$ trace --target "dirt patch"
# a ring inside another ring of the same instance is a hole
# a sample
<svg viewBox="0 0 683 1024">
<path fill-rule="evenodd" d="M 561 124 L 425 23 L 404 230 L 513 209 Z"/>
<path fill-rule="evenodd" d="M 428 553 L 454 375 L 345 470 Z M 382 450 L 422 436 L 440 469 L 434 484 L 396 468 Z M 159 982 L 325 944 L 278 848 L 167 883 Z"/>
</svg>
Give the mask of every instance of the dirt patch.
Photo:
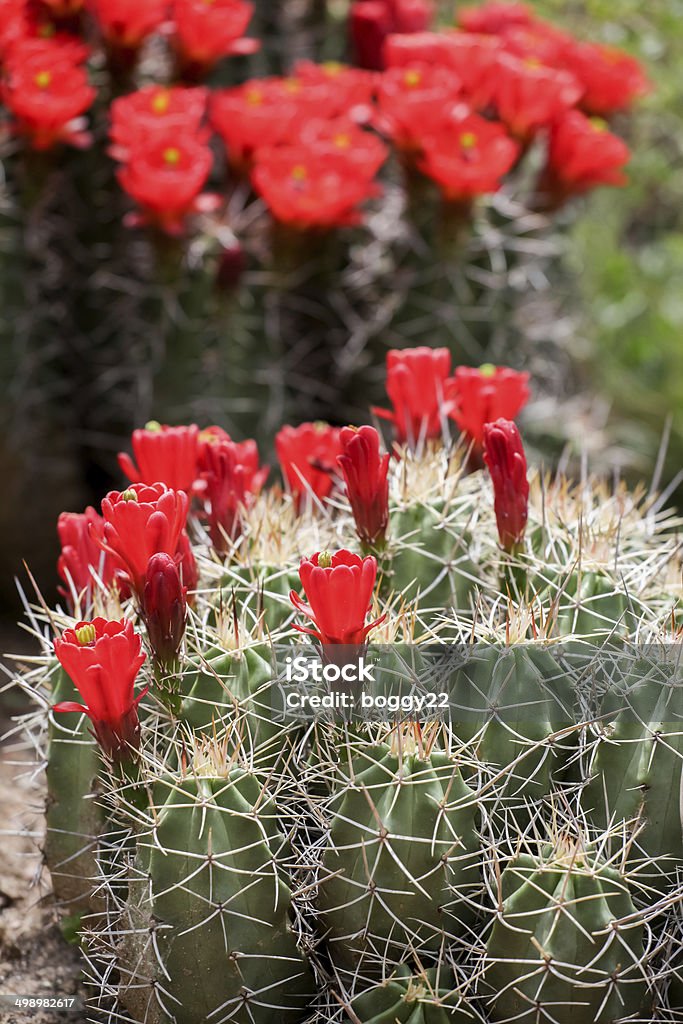
<svg viewBox="0 0 683 1024">
<path fill-rule="evenodd" d="M 0 749 L 0 994 L 47 998 L 73 995 L 83 1000 L 79 951 L 65 942 L 58 927 L 51 901 L 48 872 L 41 870 L 41 848 L 44 825 L 41 791 L 14 762 L 26 760 L 28 755 L 6 747 Z M 62 1012 L 45 1009 L 17 1010 L 4 1001 L 0 1008 L 0 1020 L 13 1024 L 81 1024 L 86 1018 L 84 1012 Z M 0 736 L 4 734 L 9 723 L 0 716 Z"/>
</svg>

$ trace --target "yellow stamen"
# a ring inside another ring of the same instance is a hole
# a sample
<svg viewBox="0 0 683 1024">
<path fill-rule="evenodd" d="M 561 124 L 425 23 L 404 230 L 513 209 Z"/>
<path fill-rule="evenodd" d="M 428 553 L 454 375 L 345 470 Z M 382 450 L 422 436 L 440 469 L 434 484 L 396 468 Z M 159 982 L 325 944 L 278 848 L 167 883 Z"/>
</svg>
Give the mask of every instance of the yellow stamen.
<svg viewBox="0 0 683 1024">
<path fill-rule="evenodd" d="M 330 568 L 332 565 L 332 556 L 329 551 L 324 551 L 319 553 L 318 558 L 318 566 L 324 568 Z"/>
<path fill-rule="evenodd" d="M 250 89 L 245 93 L 245 97 L 248 104 L 253 105 L 258 105 L 262 104 L 264 98 L 263 93 L 260 89 L 253 88 L 255 89 Z"/>
<path fill-rule="evenodd" d="M 80 645 L 86 646 L 96 641 L 96 631 L 95 627 L 92 623 L 88 623 L 75 630 L 76 637 Z"/>
<path fill-rule="evenodd" d="M 471 132 L 463 132 L 460 137 L 460 144 L 462 148 L 468 150 L 474 148 L 477 144 L 477 137 L 475 133 Z"/>
<path fill-rule="evenodd" d="M 479 369 L 481 375 L 488 378 L 494 376 L 496 372 L 496 365 L 489 363 L 485 363 L 480 366 Z"/>
<path fill-rule="evenodd" d="M 414 87 L 420 84 L 422 80 L 422 74 L 416 70 L 408 70 L 404 76 L 404 84 L 410 87 Z"/>
<path fill-rule="evenodd" d="M 284 80 L 283 84 L 286 91 L 292 94 L 295 94 L 300 92 L 302 88 L 301 82 L 295 78 L 289 78 Z"/>
<path fill-rule="evenodd" d="M 303 165 L 297 165 L 291 169 L 291 176 L 294 181 L 303 181 L 307 179 L 308 175 L 307 168 Z"/>
<path fill-rule="evenodd" d="M 162 426 L 158 421 L 152 420 L 145 424 L 145 430 L 149 432 L 156 433 L 162 432 Z"/>
<path fill-rule="evenodd" d="M 171 166 L 176 166 L 180 163 L 181 157 L 181 151 L 176 147 L 168 147 L 163 154 L 163 158 L 165 163 Z"/>
<path fill-rule="evenodd" d="M 344 70 L 344 66 L 342 63 L 335 61 L 328 61 L 322 65 L 325 73 L 331 77 L 336 77 Z"/>
<path fill-rule="evenodd" d="M 608 131 L 608 126 L 606 122 L 602 119 L 598 117 L 590 118 L 590 122 L 594 131 L 601 133 Z"/>
<path fill-rule="evenodd" d="M 52 75 L 48 70 L 37 72 L 34 78 L 35 84 L 40 88 L 44 89 L 50 86 L 52 79 Z"/>
<path fill-rule="evenodd" d="M 120 500 L 127 502 L 134 501 L 139 501 L 136 492 L 131 488 L 130 488 L 120 494 Z"/>
<path fill-rule="evenodd" d="M 164 114 L 168 111 L 170 103 L 170 93 L 166 90 L 161 90 L 154 95 L 151 103 L 152 111 L 157 114 Z"/>
<path fill-rule="evenodd" d="M 351 137 L 346 133 L 342 133 L 335 136 L 334 141 L 335 146 L 341 149 L 348 149 L 351 144 Z"/>
</svg>

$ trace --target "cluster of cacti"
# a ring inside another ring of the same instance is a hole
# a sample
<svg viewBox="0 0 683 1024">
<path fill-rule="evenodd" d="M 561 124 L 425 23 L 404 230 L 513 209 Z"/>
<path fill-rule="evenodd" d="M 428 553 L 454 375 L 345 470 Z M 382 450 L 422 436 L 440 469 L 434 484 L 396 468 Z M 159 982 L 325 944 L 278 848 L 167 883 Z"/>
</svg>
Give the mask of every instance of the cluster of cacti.
<svg viewBox="0 0 683 1024">
<path fill-rule="evenodd" d="M 66 933 L 80 936 L 94 1019 L 146 1022 L 349 1020 L 356 1024 L 469 1022 L 551 1024 L 681 1019 L 681 822 L 681 562 L 677 520 L 658 509 L 657 499 L 587 479 L 576 485 L 528 469 L 517 427 L 492 411 L 515 415 L 525 383 L 486 366 L 467 387 L 441 375 L 442 353 L 419 350 L 391 355 L 388 383 L 396 441 L 384 456 L 376 429 L 284 428 L 277 441 L 285 485 L 263 490 L 255 449 L 218 428 L 150 426 L 134 435 L 134 456 L 120 459 L 133 484 L 103 500 L 102 515 L 66 516 L 62 524 L 65 609 L 33 612 L 46 654 L 20 682 L 41 705 L 26 725 L 45 755 L 49 794 L 46 857 Z M 473 393 L 485 396 L 457 443 L 447 437 L 447 423 L 462 421 Z"/>
<path fill-rule="evenodd" d="M 113 484 L 113 454 L 140 418 L 219 420 L 266 443 L 285 418 L 358 419 L 381 386 L 376 368 L 387 349 L 431 339 L 467 362 L 504 361 L 532 367 L 543 393 L 564 397 L 573 371 L 552 274 L 567 216 L 540 211 L 549 187 L 553 206 L 600 183 L 615 184 L 627 155 L 626 145 L 583 115 L 610 116 L 644 91 L 644 76 L 625 55 L 588 45 L 519 10 L 511 25 L 462 16 L 459 30 L 442 18 L 427 32 L 433 4 L 258 3 L 149 0 L 143 13 L 124 0 L 3 0 L 0 39 L 2 338 L 8 356 L 8 437 L 36 453 L 25 487 L 55 471 L 57 486 L 94 498 Z M 539 180 L 551 123 L 568 115 L 573 136 Z M 555 448 L 565 440 L 559 421 L 540 423 L 539 438 Z M 342 68 L 334 62 L 356 56 L 363 68 Z"/>
</svg>

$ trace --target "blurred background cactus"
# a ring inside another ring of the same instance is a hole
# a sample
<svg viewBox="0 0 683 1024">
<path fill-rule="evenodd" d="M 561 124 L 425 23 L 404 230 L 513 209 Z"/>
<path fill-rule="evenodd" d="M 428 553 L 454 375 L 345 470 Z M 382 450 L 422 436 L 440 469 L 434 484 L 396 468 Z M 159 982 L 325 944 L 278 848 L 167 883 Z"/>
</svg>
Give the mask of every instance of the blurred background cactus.
<svg viewBox="0 0 683 1024">
<path fill-rule="evenodd" d="M 449 349 L 454 364 L 499 363 L 532 373 L 535 394 L 525 414 L 526 437 L 547 459 L 589 457 L 596 468 L 640 469 L 651 464 L 680 379 L 673 340 L 648 357 L 634 332 L 622 348 L 621 327 L 609 334 L 616 304 L 600 297 L 633 272 L 641 297 L 662 249 L 643 199 L 656 162 L 648 133 L 655 113 L 671 103 L 671 87 L 649 92 L 648 76 L 665 77 L 666 58 L 646 72 L 615 52 L 579 45 L 580 40 L 640 46 L 640 56 L 675 57 L 658 13 L 619 12 L 618 26 L 603 10 L 540 4 L 510 26 L 463 12 L 457 32 L 452 11 L 426 3 L 319 2 L 212 5 L 210 12 L 190 3 L 151 4 L 143 18 L 123 3 L 68 4 L 3 0 L 0 46 L 3 74 L 1 225 L 4 421 L 2 458 L 11 498 L 3 508 L 3 601 L 11 606 L 19 551 L 48 591 L 53 585 L 55 512 L 96 502 L 118 479 L 115 456 L 133 427 L 143 421 L 221 423 L 234 437 L 254 436 L 268 458 L 271 438 L 282 422 L 323 419 L 339 425 L 362 416 L 380 394 L 386 350 L 420 343 Z M 635 179 L 624 194 L 604 187 L 586 201 L 574 195 L 618 180 L 629 153 L 618 137 L 633 143 Z M 625 394 L 638 395 L 639 421 L 609 415 Z M 595 271 L 577 273 L 620 231 L 625 233 Z M 672 401 L 648 400 L 645 379 L 658 383 Z M 588 121 L 573 108 L 610 118 L 609 131 Z M 674 445 L 662 479 L 675 477 Z M 622 228 L 625 193 L 633 224 Z M 630 270 L 648 252 L 645 272 Z M 595 240 L 595 216 L 607 227 Z"/>
</svg>

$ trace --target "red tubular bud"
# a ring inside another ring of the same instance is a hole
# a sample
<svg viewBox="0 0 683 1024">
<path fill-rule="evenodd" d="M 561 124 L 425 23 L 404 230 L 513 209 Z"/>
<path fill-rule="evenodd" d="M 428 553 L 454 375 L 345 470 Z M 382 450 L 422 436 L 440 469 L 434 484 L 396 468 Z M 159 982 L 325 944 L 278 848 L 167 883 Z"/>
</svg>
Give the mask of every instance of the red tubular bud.
<svg viewBox="0 0 683 1024">
<path fill-rule="evenodd" d="M 359 538 L 365 544 L 371 546 L 381 546 L 384 542 L 388 521 L 388 471 L 390 458 L 389 454 L 380 455 L 380 438 L 376 429 L 366 425 L 357 429 L 350 427 L 341 430 L 343 452 L 337 460 L 343 474 Z"/>
<path fill-rule="evenodd" d="M 526 527 L 528 514 L 529 487 L 527 479 L 527 462 L 520 434 L 515 424 L 507 419 L 499 419 L 484 426 L 484 460 L 489 470 L 494 488 L 494 506 L 501 546 L 508 552 L 514 552 L 522 543 Z"/>
<path fill-rule="evenodd" d="M 301 582 L 309 603 L 304 602 L 294 590 L 289 595 L 295 608 L 312 621 L 312 627 L 296 627 L 299 631 L 312 636 L 324 645 L 342 645 L 358 646 L 364 644 L 369 632 L 383 621 L 384 616 L 366 625 L 366 616 L 372 602 L 378 564 L 373 556 L 363 557 L 344 549 L 334 553 L 320 552 L 302 560 L 299 571 Z"/>
<path fill-rule="evenodd" d="M 142 611 L 155 661 L 164 668 L 171 668 L 178 657 L 185 629 L 187 611 L 186 590 L 182 585 L 179 568 L 174 558 L 163 552 L 150 558 L 147 568 L 143 594 Z"/>
</svg>

